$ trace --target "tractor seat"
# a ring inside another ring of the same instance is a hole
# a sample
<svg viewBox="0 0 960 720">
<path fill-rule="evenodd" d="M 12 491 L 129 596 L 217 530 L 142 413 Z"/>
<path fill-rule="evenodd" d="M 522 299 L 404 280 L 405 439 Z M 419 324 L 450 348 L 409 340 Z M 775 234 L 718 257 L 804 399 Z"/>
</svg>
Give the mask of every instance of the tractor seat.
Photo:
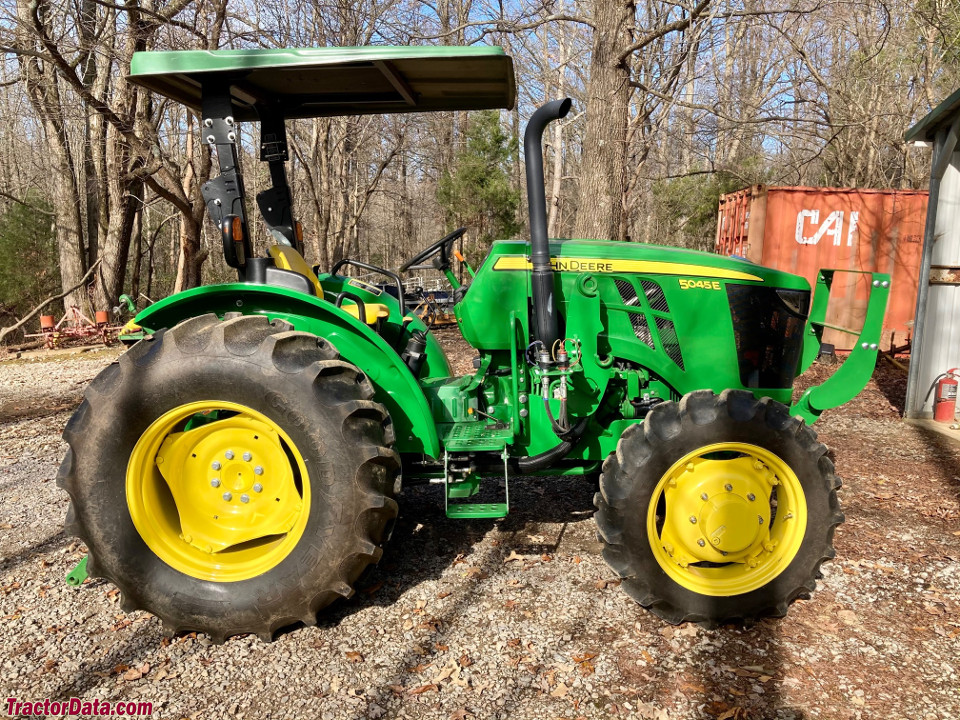
<svg viewBox="0 0 960 720">
<path fill-rule="evenodd" d="M 274 245 L 268 251 L 278 268 L 295 272 L 307 278 L 313 285 L 318 298 L 325 299 L 324 291 L 320 282 L 316 275 L 296 249 L 288 246 Z M 366 324 L 373 325 L 380 319 L 389 317 L 389 308 L 385 305 L 377 303 L 364 303 L 366 316 L 364 320 Z M 340 308 L 357 319 L 359 315 L 358 305 L 344 305 Z"/>
</svg>

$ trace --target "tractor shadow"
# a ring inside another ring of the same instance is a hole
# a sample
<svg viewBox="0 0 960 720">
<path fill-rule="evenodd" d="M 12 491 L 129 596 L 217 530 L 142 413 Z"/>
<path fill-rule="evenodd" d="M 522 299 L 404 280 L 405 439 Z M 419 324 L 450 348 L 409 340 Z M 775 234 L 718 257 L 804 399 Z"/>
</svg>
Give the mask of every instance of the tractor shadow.
<svg viewBox="0 0 960 720">
<path fill-rule="evenodd" d="M 321 616 L 321 626 L 337 625 L 345 618 L 368 607 L 391 606 L 406 592 L 424 582 L 437 579 L 453 564 L 481 564 L 487 572 L 494 572 L 513 548 L 528 554 L 553 553 L 564 543 L 567 550 L 571 549 L 565 539 L 571 523 L 590 522 L 594 511 L 593 498 L 597 483 L 591 478 L 519 478 L 511 482 L 511 512 L 505 519 L 450 519 L 445 516 L 442 485 L 419 485 L 404 489 L 399 499 L 400 511 L 391 539 L 386 545 L 382 559 L 358 584 L 357 593 L 348 601 L 340 603 Z M 487 479 L 479 494 L 469 501 L 480 503 L 501 500 L 503 491 L 495 479 Z M 483 556 L 476 546 L 494 530 L 499 533 L 494 556 Z M 540 525 L 560 525 L 559 530 L 551 530 L 549 542 L 530 542 L 529 535 Z M 591 542 L 582 552 L 600 552 L 601 546 L 599 542 Z"/>
<path fill-rule="evenodd" d="M 489 592 L 480 585 L 485 578 L 504 572 L 504 560 L 513 550 L 525 554 L 599 555 L 602 548 L 593 531 L 595 480 L 588 478 L 528 478 L 511 483 L 511 514 L 503 520 L 452 520 L 445 517 L 441 486 L 419 486 L 404 490 L 397 526 L 379 565 L 358 583 L 357 595 L 324 613 L 319 628 L 334 627 L 346 618 L 365 609 L 395 605 L 403 595 L 423 582 L 439 579 L 453 564 L 466 569 L 466 576 L 446 587 L 445 611 L 422 616 L 416 627 L 417 639 L 409 641 L 400 659 L 391 664 L 398 683 L 409 688 L 428 681 L 413 671 L 433 659 L 437 649 L 449 642 L 451 628 L 476 615 L 478 598 Z M 605 689 L 606 700 L 619 708 L 613 716 L 633 716 L 622 704 L 660 709 L 679 702 L 687 709 L 683 717 L 734 720 L 805 720 L 806 712 L 789 704 L 780 691 L 786 664 L 781 648 L 780 623 L 791 621 L 771 619 L 704 629 L 690 624 L 674 627 L 628 600 L 616 626 L 587 612 L 573 614 L 546 632 L 589 639 L 615 663 L 619 678 L 610 683 L 631 688 L 627 693 Z M 538 702 L 540 690 L 517 693 L 498 709 L 497 717 L 508 718 L 526 711 Z M 638 638 L 631 649 L 612 655 L 604 649 L 626 635 Z M 367 705 L 396 706 L 397 696 L 385 687 Z M 639 668 L 637 662 L 649 649 L 658 659 Z M 530 542 L 548 524 L 547 543 Z M 494 530 L 497 534 L 494 548 L 480 542 Z M 412 699 L 403 698 L 403 707 L 418 710 Z M 480 574 L 473 577 L 471 568 L 479 568 Z M 505 678 L 515 671 L 504 668 Z M 620 593 L 618 587 L 603 592 Z"/>
</svg>

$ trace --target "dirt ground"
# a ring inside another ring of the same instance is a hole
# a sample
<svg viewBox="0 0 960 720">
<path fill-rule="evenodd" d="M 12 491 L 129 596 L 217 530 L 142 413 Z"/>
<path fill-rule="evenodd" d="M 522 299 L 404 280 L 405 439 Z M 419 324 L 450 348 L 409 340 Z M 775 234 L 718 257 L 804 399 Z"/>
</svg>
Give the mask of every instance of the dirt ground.
<svg viewBox="0 0 960 720">
<path fill-rule="evenodd" d="M 793 606 L 787 618 L 708 630 L 693 625 L 670 627 L 629 600 L 600 558 L 592 517 L 594 485 L 577 479 L 519 480 L 511 485 L 512 514 L 502 521 L 452 521 L 444 517 L 440 488 L 428 485 L 405 490 L 397 529 L 380 565 L 353 599 L 336 607 L 317 628 L 294 629 L 270 644 L 245 636 L 214 647 L 203 635 L 164 639 L 157 621 L 144 613 L 122 614 L 114 587 L 96 579 L 75 590 L 63 582 L 64 574 L 84 555 L 84 548 L 60 532 L 67 501 L 53 481 L 65 447 L 59 436 L 86 385 L 117 353 L 105 352 L 0 362 L 0 692 L 24 700 L 80 698 L 153 702 L 154 717 L 540 719 L 609 718 L 751 720 L 782 718 L 945 720 L 960 717 L 960 446 L 938 434 L 900 421 L 906 375 L 884 362 L 867 389 L 846 407 L 826 413 L 816 427 L 836 461 L 846 522 L 836 533 L 837 560 L 826 565 L 816 593 Z M 448 330 L 443 335 L 459 368 L 470 368 L 470 350 L 451 344 Z M 801 378 L 801 387 L 826 377 L 835 367 L 823 363 Z"/>
</svg>

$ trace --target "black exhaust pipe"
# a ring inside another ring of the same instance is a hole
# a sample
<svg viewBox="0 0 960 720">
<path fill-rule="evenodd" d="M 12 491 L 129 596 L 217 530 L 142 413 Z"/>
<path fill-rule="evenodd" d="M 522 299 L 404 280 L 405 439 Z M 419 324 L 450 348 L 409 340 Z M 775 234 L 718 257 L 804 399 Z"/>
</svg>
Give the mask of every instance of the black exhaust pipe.
<svg viewBox="0 0 960 720">
<path fill-rule="evenodd" d="M 546 353 L 546 364 L 550 363 L 549 356 L 559 335 L 557 312 L 554 299 L 554 286 L 547 231 L 546 208 L 542 146 L 542 135 L 547 125 L 552 121 L 565 117 L 571 108 L 572 99 L 566 98 L 547 103 L 538 109 L 529 120 L 525 130 L 524 143 L 531 242 L 532 281 L 533 303 L 536 332 L 536 339 L 542 343 L 541 351 Z"/>
</svg>

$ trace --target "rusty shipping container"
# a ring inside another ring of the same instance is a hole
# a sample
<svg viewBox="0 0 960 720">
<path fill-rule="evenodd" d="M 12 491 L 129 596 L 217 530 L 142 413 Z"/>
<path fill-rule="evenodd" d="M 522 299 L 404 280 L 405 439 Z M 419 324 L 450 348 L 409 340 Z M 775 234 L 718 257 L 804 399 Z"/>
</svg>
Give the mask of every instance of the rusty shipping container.
<svg viewBox="0 0 960 720">
<path fill-rule="evenodd" d="M 884 347 L 903 344 L 910 332 L 914 316 L 928 193 L 924 191 L 797 187 L 772 187 L 758 185 L 721 196 L 716 237 L 716 253 L 745 257 L 753 262 L 805 276 L 814 288 L 819 268 L 891 273 L 891 294 L 884 324 Z M 856 331 L 862 327 L 869 291 L 865 276 L 845 272 L 836 276 L 826 323 Z M 857 338 L 848 332 L 828 330 L 823 339 L 841 349 L 850 349 Z"/>
</svg>

